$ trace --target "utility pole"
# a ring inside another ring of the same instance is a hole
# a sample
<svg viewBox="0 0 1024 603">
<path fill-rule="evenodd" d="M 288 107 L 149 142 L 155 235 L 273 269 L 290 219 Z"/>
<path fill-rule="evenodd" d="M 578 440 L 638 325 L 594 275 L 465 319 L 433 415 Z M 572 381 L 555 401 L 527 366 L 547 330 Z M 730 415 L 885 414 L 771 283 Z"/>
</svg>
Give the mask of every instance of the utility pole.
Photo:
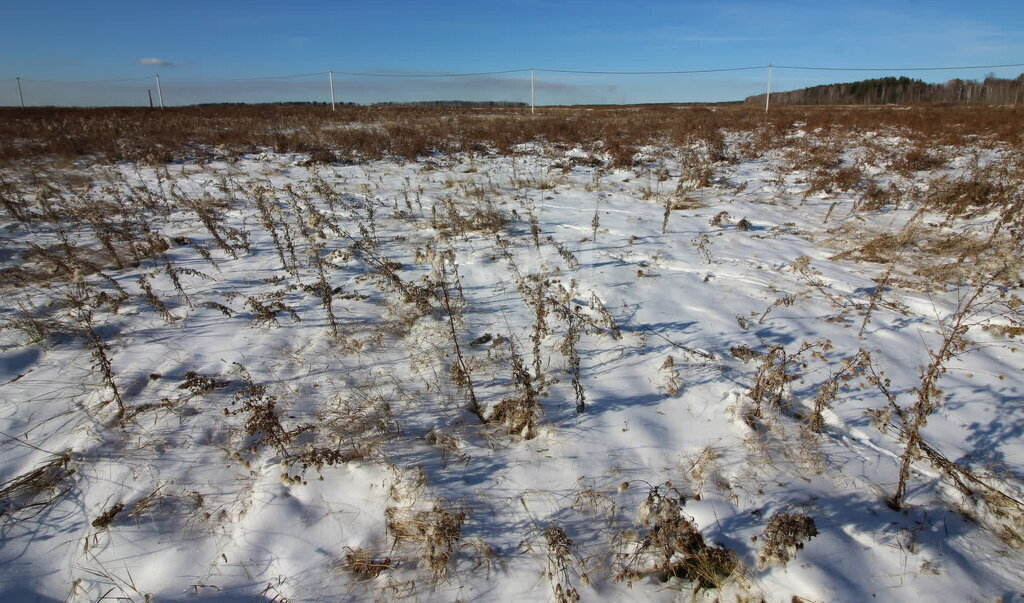
<svg viewBox="0 0 1024 603">
<path fill-rule="evenodd" d="M 333 70 L 329 70 L 329 76 L 330 94 L 332 111 L 336 111 L 335 102 L 335 94 L 333 80 Z"/>
<path fill-rule="evenodd" d="M 21 108 L 25 108 L 24 98 L 23 97 L 21 84 L 20 77 L 16 77 L 17 85 L 18 89 Z"/>
<path fill-rule="evenodd" d="M 152 93 L 151 89 L 147 89 L 148 96 L 149 100 L 149 107 L 153 109 L 153 102 Z"/>
<path fill-rule="evenodd" d="M 768 72 L 767 85 L 765 105 L 765 114 L 767 115 L 769 110 L 769 106 L 771 90 L 772 75 L 773 69 L 773 65 L 769 63 L 768 68 Z"/>
<path fill-rule="evenodd" d="M 531 115 L 535 115 L 535 69 L 531 68 L 530 73 L 531 71 Z"/>
<path fill-rule="evenodd" d="M 163 99 L 162 92 L 161 82 L 159 74 L 155 75 L 158 93 L 159 105 L 162 110 L 164 107 L 164 103 Z"/>
</svg>

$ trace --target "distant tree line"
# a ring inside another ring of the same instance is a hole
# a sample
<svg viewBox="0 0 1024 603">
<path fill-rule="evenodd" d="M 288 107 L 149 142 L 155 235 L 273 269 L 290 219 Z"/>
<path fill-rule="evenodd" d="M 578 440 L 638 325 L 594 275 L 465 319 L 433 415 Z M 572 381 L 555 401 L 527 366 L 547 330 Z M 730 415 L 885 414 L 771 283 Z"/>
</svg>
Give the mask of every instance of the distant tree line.
<svg viewBox="0 0 1024 603">
<path fill-rule="evenodd" d="M 394 101 L 373 103 L 373 106 L 404 106 L 427 107 L 525 107 L 529 105 L 524 102 L 496 101 L 475 101 L 453 100 L 434 100 L 432 101 L 396 102 Z"/>
<path fill-rule="evenodd" d="M 243 106 L 282 106 L 286 107 L 299 106 L 330 106 L 331 103 L 319 101 L 272 101 L 251 103 L 232 101 L 226 102 L 216 102 L 198 103 L 188 106 L 203 107 L 220 107 Z M 351 102 L 345 102 L 337 101 L 336 106 L 357 106 L 357 103 Z"/>
<path fill-rule="evenodd" d="M 997 78 L 994 74 L 990 74 L 980 81 L 975 80 L 952 79 L 945 83 L 931 84 L 918 79 L 903 77 L 889 77 L 852 82 L 823 85 L 785 92 L 771 92 L 771 104 L 797 104 L 812 105 L 835 104 L 901 104 L 922 103 L 1005 104 L 1014 105 L 1024 101 L 1024 73 L 1013 79 Z M 746 104 L 765 104 L 765 94 L 745 98 Z"/>
<path fill-rule="evenodd" d="M 369 106 L 396 107 L 408 106 L 417 107 L 528 107 L 528 103 L 505 101 L 474 101 L 452 100 L 434 100 L 430 101 L 415 101 L 405 102 L 393 101 L 373 103 Z M 220 102 L 198 103 L 191 106 L 204 107 L 247 106 L 330 106 L 330 102 L 314 101 L 286 101 L 274 102 L 265 102 L 250 103 L 240 102 Z M 358 103 L 338 101 L 337 106 L 365 106 Z"/>
</svg>

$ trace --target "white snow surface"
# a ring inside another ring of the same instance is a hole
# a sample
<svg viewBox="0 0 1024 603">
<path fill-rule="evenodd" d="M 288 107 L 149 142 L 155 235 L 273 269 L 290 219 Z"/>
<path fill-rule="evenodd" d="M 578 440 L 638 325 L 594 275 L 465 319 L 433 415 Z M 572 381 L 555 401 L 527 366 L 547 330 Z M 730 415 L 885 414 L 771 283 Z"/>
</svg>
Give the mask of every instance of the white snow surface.
<svg viewBox="0 0 1024 603">
<path fill-rule="evenodd" d="M 1024 592 L 1024 563 L 993 521 L 924 458 L 914 461 L 903 510 L 888 508 L 904 447 L 897 432 L 875 427 L 865 411 L 885 409 L 887 400 L 861 376 L 842 383 L 817 435 L 803 425 L 820 386 L 863 348 L 906 406 L 968 284 L 887 287 L 862 330 L 868 299 L 887 265 L 837 256 L 871 233 L 897 229 L 915 213 L 913 206 L 853 212 L 853 191 L 804 196 L 806 173 L 780 174 L 778 156 L 719 164 L 712 187 L 675 192 L 679 166 L 658 147 L 644 148 L 645 166 L 627 171 L 598 165 L 582 148 L 560 153 L 539 142 L 513 156 L 435 157 L 416 162 L 303 167 L 302 157 L 264 153 L 227 163 L 82 168 L 98 197 L 150 190 L 168 199 L 152 227 L 172 243 L 165 254 L 179 268 L 186 301 L 156 259 L 104 273 L 131 295 L 117 307 L 96 305 L 94 318 L 130 419 L 120 420 L 109 388 L 66 300 L 75 284 L 61 281 L 5 292 L 3 311 L 10 319 L 23 307 L 50 308 L 62 322 L 37 342 L 15 329 L 0 331 L 0 479 L 5 485 L 46 464 L 53 483 L 21 498 L 4 496 L 0 548 L 0 597 L 4 600 L 392 600 L 546 600 L 571 587 L 587 602 L 691 598 L 790 601 L 1013 600 Z M 1024 499 L 1024 374 L 1014 341 L 974 327 L 969 336 L 980 346 L 952 362 L 941 380 L 942 402 L 923 431 L 930 446 Z M 622 577 L 645 529 L 637 513 L 654 487 L 685 500 L 684 510 L 709 544 L 734 550 L 742 568 L 715 590 L 679 578 Z M 480 421 L 454 377 L 453 326 L 483 413 L 515 394 L 509 341 L 533 374 L 535 306 L 522 292 L 525 281 L 586 317 L 577 345 L 586 408 L 578 414 L 565 342 L 568 323 L 551 305 L 539 343 L 540 416 L 532 439 Z M 771 410 L 759 430 L 744 420 L 760 360 L 736 358 L 732 349 L 796 351 L 813 345 L 793 368 L 782 408 Z M 819 531 L 785 564 L 758 564 L 767 519 L 779 512 L 808 514 Z M 247 232 L 249 248 L 226 252 L 180 198 L 221 203 L 222 227 Z M 443 513 L 464 517 L 442 576 L 434 580 L 426 542 Z M 297 273 L 288 272 L 253 203 L 259 193 L 273 200 L 281 238 L 286 224 L 296 249 Z M 271 406 L 288 440 L 278 445 L 263 431 L 247 429 L 246 395 Z M 307 242 L 316 241 L 332 290 L 338 337 L 331 333 Z M 477 210 L 505 215 L 500 231 L 445 228 L 452 208 L 465 217 Z M 385 257 L 403 283 L 432 292 L 421 310 L 373 267 Z M 6 239 L 56 245 L 56 233 L 24 229 L 6 215 Z M 572 541 L 567 567 L 554 569 L 550 527 L 560 527 Z M 361 550 L 390 567 L 374 576 L 352 571 L 351 556 Z M 301 455 L 315 449 L 341 450 L 346 459 L 304 469 Z M 261 323 L 248 299 L 280 302 L 292 309 Z M 143 273 L 171 315 L 161 318 L 139 289 Z M 425 531 L 404 536 L 388 525 L 394 517 L 417 518 Z M 94 292 L 116 293 L 111 281 L 90 273 L 79 279 Z M 959 233 L 970 224 L 925 215 L 921 221 Z M 663 199 L 689 197 L 687 208 L 672 210 L 663 233 Z M 436 285 L 442 276 L 457 315 L 449 321 Z M 220 381 L 215 388 L 190 387 L 198 376 Z M 338 227 L 318 223 L 306 203 Z M 94 521 L 123 504 L 106 525 Z M 896 270 L 909 280 L 916 265 Z"/>
</svg>

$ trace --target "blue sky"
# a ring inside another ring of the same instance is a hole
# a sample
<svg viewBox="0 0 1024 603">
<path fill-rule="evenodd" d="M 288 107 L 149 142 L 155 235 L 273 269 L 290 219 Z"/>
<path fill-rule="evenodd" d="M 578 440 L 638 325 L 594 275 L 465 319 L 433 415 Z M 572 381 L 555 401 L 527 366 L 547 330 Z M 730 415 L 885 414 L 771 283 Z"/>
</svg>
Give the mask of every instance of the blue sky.
<svg viewBox="0 0 1024 603">
<path fill-rule="evenodd" d="M 222 0 L 163 2 L 35 2 L 9 2 L 0 31 L 0 80 L 21 76 L 27 103 L 140 103 L 153 81 L 62 85 L 31 80 L 90 80 L 147 77 L 160 72 L 168 104 L 223 100 L 327 100 L 327 76 L 243 82 L 225 80 L 337 70 L 400 73 L 496 71 L 534 67 L 587 70 L 677 70 L 727 68 L 769 64 L 839 67 L 914 67 L 1024 63 L 1024 3 L 997 1 L 734 2 L 504 1 L 273 2 Z M 540 73 L 537 77 L 537 103 L 694 101 L 738 99 L 764 89 L 766 70 L 706 75 L 670 76 L 592 76 Z M 529 101 L 529 73 L 458 79 L 405 79 L 336 76 L 337 99 L 358 101 L 461 98 Z M 801 72 L 779 69 L 774 72 L 774 89 L 892 74 L 853 72 Z M 906 72 L 910 76 L 938 82 L 955 77 L 982 78 L 988 70 L 956 72 Z M 12 82 L 0 82 L 0 104 L 18 103 Z M 1017 76 L 1024 68 L 991 69 L 1001 76 Z"/>
</svg>

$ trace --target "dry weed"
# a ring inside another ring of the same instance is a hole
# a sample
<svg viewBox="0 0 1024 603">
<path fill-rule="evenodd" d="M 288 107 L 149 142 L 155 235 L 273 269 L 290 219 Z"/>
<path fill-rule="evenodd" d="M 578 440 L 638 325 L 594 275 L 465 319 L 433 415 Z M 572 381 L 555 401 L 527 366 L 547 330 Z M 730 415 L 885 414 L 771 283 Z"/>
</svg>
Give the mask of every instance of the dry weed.
<svg viewBox="0 0 1024 603">
<path fill-rule="evenodd" d="M 338 570 L 352 574 L 357 581 L 361 582 L 373 580 L 383 573 L 392 569 L 394 565 L 390 556 L 380 556 L 369 550 L 356 547 L 345 554 L 343 561 L 338 562 L 335 566 Z"/>
<path fill-rule="evenodd" d="M 466 511 L 459 509 L 449 509 L 438 503 L 429 511 L 421 511 L 391 507 L 386 510 L 386 519 L 389 532 L 397 544 L 403 542 L 414 543 L 420 547 L 420 554 L 435 583 L 446 580 L 454 557 L 457 552 L 456 543 L 460 540 L 462 526 L 466 518 Z"/>
<path fill-rule="evenodd" d="M 637 517 L 646 530 L 634 544 L 632 552 L 624 554 L 623 567 L 617 576 L 617 580 L 626 580 L 630 585 L 633 581 L 652 575 L 664 582 L 672 578 L 679 578 L 692 583 L 696 590 L 720 588 L 741 571 L 737 554 L 728 549 L 708 545 L 692 520 L 681 512 L 686 500 L 679 494 L 662 493 L 659 486 L 652 486 L 641 508 Z"/>
<path fill-rule="evenodd" d="M 5 521 L 9 520 L 20 521 L 32 518 L 41 513 L 50 505 L 64 497 L 71 489 L 70 478 L 77 472 L 72 466 L 72 456 L 66 453 L 54 456 L 38 467 L 15 477 L 0 486 L 0 517 Z"/>
<path fill-rule="evenodd" d="M 759 566 L 763 568 L 770 564 L 775 563 L 784 566 L 795 557 L 797 551 L 803 548 L 805 542 L 819 534 L 813 518 L 803 514 L 778 513 L 769 519 L 765 530 L 760 539 L 762 543 L 758 559 Z"/>
<path fill-rule="evenodd" d="M 574 550 L 574 543 L 560 526 L 550 525 L 544 529 L 543 533 L 547 546 L 547 566 L 544 573 L 552 584 L 552 594 L 556 603 L 574 603 L 580 600 L 579 594 L 571 581 L 572 575 L 576 573 L 575 568 L 578 563 Z"/>
</svg>

